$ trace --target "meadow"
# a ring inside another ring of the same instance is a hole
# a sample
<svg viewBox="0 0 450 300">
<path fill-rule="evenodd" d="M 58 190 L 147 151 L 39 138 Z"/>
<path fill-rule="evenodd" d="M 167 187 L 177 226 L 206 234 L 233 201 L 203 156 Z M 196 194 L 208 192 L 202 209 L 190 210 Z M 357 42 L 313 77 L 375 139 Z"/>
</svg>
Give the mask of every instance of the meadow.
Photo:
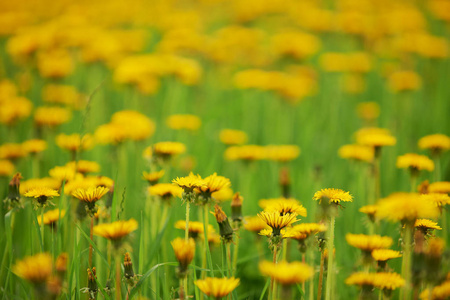
<svg viewBox="0 0 450 300">
<path fill-rule="evenodd" d="M 103 1 L 0 1 L 0 197 L 3 201 L 0 213 L 0 294 L 3 299 L 422 299 L 450 299 L 449 210 L 450 194 L 450 98 L 449 75 L 450 1 L 295 0 Z"/>
</svg>

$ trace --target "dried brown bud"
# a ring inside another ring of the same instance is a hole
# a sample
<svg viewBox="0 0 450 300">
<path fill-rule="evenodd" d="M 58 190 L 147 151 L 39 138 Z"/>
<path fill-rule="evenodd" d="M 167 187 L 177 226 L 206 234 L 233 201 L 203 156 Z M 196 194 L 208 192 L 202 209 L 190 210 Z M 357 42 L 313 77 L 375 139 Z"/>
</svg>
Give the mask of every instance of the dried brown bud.
<svg viewBox="0 0 450 300">
<path fill-rule="evenodd" d="M 125 275 L 124 273 L 125 278 L 129 279 L 134 277 L 133 264 L 132 266 L 131 258 L 128 252 L 126 252 L 124 258 L 124 263 Z"/>
<path fill-rule="evenodd" d="M 419 184 L 419 186 L 417 188 L 419 193 L 422 194 L 428 194 L 429 190 L 428 192 L 429 184 L 429 180 L 426 180 Z"/>
<path fill-rule="evenodd" d="M 56 262 L 56 268 L 57 272 L 64 273 L 67 271 L 67 268 L 68 254 L 64 252 L 57 257 Z"/>
<path fill-rule="evenodd" d="M 214 208 L 215 212 L 215 216 L 218 223 L 223 223 L 226 219 L 227 221 L 227 217 L 226 215 L 220 206 L 216 204 Z"/>
</svg>

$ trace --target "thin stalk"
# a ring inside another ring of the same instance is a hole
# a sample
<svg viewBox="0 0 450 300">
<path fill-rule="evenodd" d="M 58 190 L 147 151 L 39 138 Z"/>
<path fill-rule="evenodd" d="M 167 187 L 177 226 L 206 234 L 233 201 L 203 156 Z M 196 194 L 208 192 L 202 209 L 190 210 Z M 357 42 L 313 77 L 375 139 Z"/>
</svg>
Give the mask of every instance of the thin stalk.
<svg viewBox="0 0 450 300">
<path fill-rule="evenodd" d="M 323 282 L 324 264 L 324 259 L 325 259 L 323 251 L 321 253 L 320 270 L 319 276 L 318 289 L 318 293 L 317 300 L 321 300 L 322 298 L 322 288 Z"/>
<path fill-rule="evenodd" d="M 402 276 L 405 280 L 405 284 L 400 293 L 400 299 L 410 299 L 411 287 L 411 250 L 414 222 L 407 222 L 405 225 L 404 238 L 402 268 Z"/>
<path fill-rule="evenodd" d="M 93 233 L 94 221 L 94 217 L 91 217 L 90 228 L 90 239 L 92 243 L 89 244 L 89 267 L 93 268 L 92 267 L 92 263 L 93 249 L 92 245 L 93 241 Z"/>
<path fill-rule="evenodd" d="M 44 225 L 45 227 L 44 220 L 44 208 L 42 205 L 41 210 L 41 225 L 40 223 L 41 230 L 42 244 L 44 247 L 45 249 L 44 234 Z"/>
<path fill-rule="evenodd" d="M 115 260 L 116 267 L 115 282 L 116 280 L 115 286 L 116 284 L 116 300 L 120 300 L 122 298 L 121 291 L 121 268 L 120 264 L 121 258 L 120 253 L 119 255 L 117 248 L 116 250 L 117 252 Z"/>
<path fill-rule="evenodd" d="M 231 254 L 230 245 L 232 243 L 227 242 L 226 245 L 226 250 L 227 266 L 227 276 L 230 277 L 232 272 L 231 258 Z"/>
<path fill-rule="evenodd" d="M 237 267 L 237 263 L 239 248 L 239 243 L 240 239 L 238 235 L 237 236 L 234 246 L 233 260 L 232 265 L 232 276 L 234 276 L 236 275 Z"/>
<path fill-rule="evenodd" d="M 161 217 L 159 226 L 158 231 L 160 231 L 162 229 L 165 222 L 166 221 L 168 212 L 169 206 L 167 203 L 163 203 L 163 211 Z"/>
<path fill-rule="evenodd" d="M 309 300 L 313 300 L 314 298 L 314 278 L 315 272 L 313 272 L 313 274 L 310 280 L 309 281 Z M 314 267 L 314 250 L 311 246 L 307 248 L 307 254 L 309 262 L 309 265 Z"/>
<path fill-rule="evenodd" d="M 271 296 L 272 294 L 272 300 L 275 300 L 277 296 L 277 285 L 272 276 L 271 281 L 271 287 L 272 291 Z M 276 246 L 274 247 L 273 256 L 273 263 L 276 264 L 277 264 L 277 254 L 278 246 Z"/>
<path fill-rule="evenodd" d="M 188 241 L 189 237 L 189 226 L 190 210 L 190 202 L 188 201 L 186 201 L 186 210 L 185 233 L 185 241 Z"/>
<path fill-rule="evenodd" d="M 381 197 L 380 188 L 380 159 L 379 155 L 375 155 L 375 156 L 373 164 L 373 189 L 374 195 L 369 197 L 369 204 L 372 205 Z"/>
<path fill-rule="evenodd" d="M 33 155 L 32 156 L 32 174 L 33 178 L 39 178 L 40 176 L 40 171 L 39 160 L 37 154 Z"/>
<path fill-rule="evenodd" d="M 334 257 L 333 253 L 334 247 L 334 237 L 335 217 L 331 215 L 331 219 L 329 224 L 328 235 L 328 260 L 327 277 L 326 290 L 325 299 L 327 300 L 331 299 L 332 295 L 332 287 L 334 276 Z"/>
<path fill-rule="evenodd" d="M 287 248 L 288 239 L 284 238 L 286 239 L 283 239 L 282 246 L 282 261 L 285 261 L 287 257 L 287 250 L 288 246 Z"/>
<path fill-rule="evenodd" d="M 180 278 L 179 281 L 179 298 L 180 300 L 184 300 L 185 299 L 184 288 L 184 282 L 186 278 Z"/>
<path fill-rule="evenodd" d="M 410 179 L 411 185 L 411 191 L 413 194 L 416 190 L 417 182 L 417 178 L 418 178 L 417 174 L 415 174 L 411 173 Z"/>
<path fill-rule="evenodd" d="M 440 181 L 441 177 L 441 173 L 440 158 L 439 154 L 436 154 L 434 157 L 435 169 L 433 176 L 434 174 L 434 181 L 436 182 Z"/>
</svg>

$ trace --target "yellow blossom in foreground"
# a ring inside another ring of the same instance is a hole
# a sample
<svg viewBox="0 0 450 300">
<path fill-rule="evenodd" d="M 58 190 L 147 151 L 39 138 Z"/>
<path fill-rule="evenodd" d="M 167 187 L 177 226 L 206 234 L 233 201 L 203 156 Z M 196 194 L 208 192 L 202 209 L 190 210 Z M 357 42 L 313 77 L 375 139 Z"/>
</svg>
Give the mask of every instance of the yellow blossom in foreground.
<svg viewBox="0 0 450 300">
<path fill-rule="evenodd" d="M 172 180 L 173 184 L 177 185 L 182 188 L 185 189 L 189 189 L 191 190 L 195 188 L 205 188 L 206 186 L 206 182 L 199 176 L 201 175 L 195 175 L 191 172 L 188 176 L 182 177 L 177 177 L 176 179 Z"/>
<path fill-rule="evenodd" d="M 70 110 L 64 108 L 58 107 L 40 107 L 36 109 L 34 115 L 34 119 L 35 123 L 39 126 L 48 126 L 52 127 L 60 125 L 69 121 L 72 115 Z"/>
<path fill-rule="evenodd" d="M 12 271 L 18 276 L 31 282 L 36 284 L 43 283 L 49 278 L 52 272 L 52 259 L 50 254 L 46 253 L 40 253 L 33 256 L 29 256 L 18 262 L 13 266 Z"/>
<path fill-rule="evenodd" d="M 194 115 L 184 114 L 186 115 L 179 114 L 177 115 L 172 115 L 167 118 L 166 122 L 169 128 L 177 130 L 185 129 L 190 130 L 197 130 L 201 127 L 201 122 L 200 118 Z"/>
<path fill-rule="evenodd" d="M 94 234 L 111 240 L 119 240 L 123 238 L 138 228 L 138 223 L 135 219 L 131 219 L 127 221 L 118 221 L 110 223 L 106 223 L 98 225 L 94 227 Z"/>
<path fill-rule="evenodd" d="M 256 232 L 258 233 L 259 232 L 264 229 L 268 229 L 269 228 L 267 224 L 259 217 L 258 216 L 255 216 L 251 217 L 245 217 L 244 222 L 244 228 L 249 231 Z"/>
<path fill-rule="evenodd" d="M 47 187 L 32 187 L 34 188 L 30 188 L 24 195 L 24 196 L 32 198 L 45 198 L 45 200 L 49 198 L 53 198 L 54 197 L 59 196 L 59 195 L 58 191 Z"/>
<path fill-rule="evenodd" d="M 228 145 L 238 145 L 243 144 L 247 142 L 248 138 L 247 134 L 245 132 L 238 130 L 228 129 L 224 129 L 220 131 L 220 141 L 225 144 Z"/>
<path fill-rule="evenodd" d="M 341 158 L 348 159 L 353 159 L 353 160 L 370 162 L 373 160 L 374 156 L 374 150 L 372 147 L 360 145 L 345 145 L 341 147 L 340 146 L 338 153 Z"/>
<path fill-rule="evenodd" d="M 99 187 L 90 187 L 86 189 L 78 189 L 73 192 L 72 195 L 73 196 L 81 201 L 90 203 L 98 201 L 101 197 L 102 198 L 109 190 L 110 189 L 102 186 L 97 186 Z"/>
<path fill-rule="evenodd" d="M 299 204 L 300 203 L 296 201 L 286 200 L 281 200 L 277 201 L 273 201 L 273 203 L 269 203 L 265 208 L 265 211 L 275 211 L 279 213 L 280 213 L 280 215 L 292 214 L 296 214 L 305 217 L 307 216 L 307 212 L 305 207 Z"/>
<path fill-rule="evenodd" d="M 431 193 L 427 194 L 423 194 L 419 196 L 424 200 L 435 204 L 437 207 L 441 207 L 450 204 L 450 197 L 448 194 L 436 193 Z"/>
<path fill-rule="evenodd" d="M 280 213 L 275 211 L 276 212 L 272 211 L 268 212 L 269 211 L 263 211 L 258 214 L 259 217 L 269 226 L 274 230 L 275 235 L 279 234 L 279 231 L 284 228 L 298 221 L 297 216 L 298 215 L 294 213 L 292 214 L 280 215 Z"/>
<path fill-rule="evenodd" d="M 64 210 L 54 209 L 56 210 L 51 210 L 45 213 L 44 212 L 43 218 L 45 226 L 46 225 L 52 225 L 60 219 L 60 216 L 62 219 L 65 215 L 66 211 Z M 42 224 L 42 220 L 41 216 L 38 216 L 38 222 L 40 226 Z"/>
<path fill-rule="evenodd" d="M 14 172 L 15 168 L 14 164 L 9 161 L 10 160 L 5 160 L 1 159 L 0 162 L 0 176 L 4 176 L 5 177 L 9 176 Z"/>
<path fill-rule="evenodd" d="M 159 183 L 148 187 L 148 192 L 149 190 L 150 195 L 159 196 L 164 198 L 169 197 L 181 197 L 182 195 L 183 189 L 179 187 L 169 183 Z"/>
<path fill-rule="evenodd" d="M 385 236 L 374 235 L 354 234 L 346 234 L 346 239 L 348 244 L 359 249 L 363 251 L 367 251 L 371 252 L 372 250 L 379 249 L 388 248 L 392 245 L 393 241 L 391 237 Z"/>
<path fill-rule="evenodd" d="M 421 138 L 418 143 L 419 148 L 422 149 L 429 149 L 435 152 L 445 151 L 446 150 L 450 149 L 450 137 L 447 136 L 443 134 L 432 134 L 434 135 L 429 135 Z"/>
<path fill-rule="evenodd" d="M 371 254 L 373 258 L 377 261 L 386 261 L 394 258 L 398 258 L 402 256 L 400 252 L 398 251 L 393 250 L 389 249 L 374 249 Z"/>
<path fill-rule="evenodd" d="M 29 191 L 34 188 L 39 188 L 44 187 L 49 188 L 53 190 L 58 190 L 60 187 L 60 181 L 56 179 L 49 177 L 45 177 L 43 178 L 37 178 L 31 179 L 24 181 L 21 182 L 20 187 L 20 193 L 23 195 Z"/>
<path fill-rule="evenodd" d="M 417 219 L 415 222 L 414 226 L 418 229 L 419 229 L 425 232 L 426 233 L 427 231 L 435 229 L 436 230 L 441 230 L 443 229 L 439 226 L 438 226 L 437 222 L 427 219 Z"/>
<path fill-rule="evenodd" d="M 273 278 L 277 282 L 283 285 L 290 285 L 302 283 L 309 279 L 313 276 L 314 272 L 313 268 L 303 263 L 299 262 L 290 262 L 282 261 L 276 264 L 272 262 L 266 261 L 261 261 L 259 265 L 260 272 L 264 275 Z"/>
<path fill-rule="evenodd" d="M 190 238 L 187 242 L 185 239 L 181 238 L 175 238 L 171 243 L 173 249 L 177 260 L 180 264 L 182 267 L 187 268 L 187 267 L 192 261 L 194 257 L 195 251 L 195 244 L 194 239 Z"/>
<path fill-rule="evenodd" d="M 330 204 L 331 203 L 350 202 L 354 201 L 352 196 L 351 196 L 349 192 L 346 192 L 340 189 L 331 188 L 327 188 L 316 192 L 313 197 L 313 200 L 319 201 L 320 204 L 322 200 L 328 200 Z"/>
<path fill-rule="evenodd" d="M 413 153 L 408 153 L 404 155 L 402 155 L 397 157 L 397 162 L 396 164 L 397 168 L 409 168 L 413 170 L 425 170 L 430 171 L 430 172 L 434 170 L 434 162 L 426 156 Z"/>
<path fill-rule="evenodd" d="M 450 194 L 450 182 L 448 181 L 444 181 L 440 182 L 435 182 L 430 184 L 428 188 L 429 192 L 432 193 L 439 193 Z"/>
<path fill-rule="evenodd" d="M 225 297 L 229 294 L 239 285 L 240 281 L 238 278 L 231 277 L 231 278 L 224 277 L 222 278 L 216 278 L 208 277 L 203 280 L 197 280 L 193 283 L 205 294 L 209 297 L 220 298 Z"/>
<path fill-rule="evenodd" d="M 439 211 L 435 204 L 425 200 L 417 194 L 411 193 L 403 193 L 399 194 L 395 194 L 383 199 L 378 202 L 378 209 L 377 216 L 382 219 L 385 218 L 392 221 L 413 221 L 419 218 L 435 218 L 439 216 Z"/>
<path fill-rule="evenodd" d="M 204 179 L 205 185 L 200 187 L 199 189 L 204 193 L 208 193 L 210 194 L 221 190 L 221 189 L 229 187 L 231 183 L 229 179 L 225 177 L 217 175 L 217 173 L 214 173 Z"/>
</svg>

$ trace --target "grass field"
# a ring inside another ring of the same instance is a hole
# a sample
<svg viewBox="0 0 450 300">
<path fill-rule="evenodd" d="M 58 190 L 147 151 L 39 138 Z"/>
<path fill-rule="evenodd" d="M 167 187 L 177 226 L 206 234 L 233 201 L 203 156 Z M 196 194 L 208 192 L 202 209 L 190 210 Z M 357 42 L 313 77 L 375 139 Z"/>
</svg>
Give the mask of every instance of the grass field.
<svg viewBox="0 0 450 300">
<path fill-rule="evenodd" d="M 228 299 L 446 299 L 450 298 L 449 206 L 450 178 L 450 123 L 449 50 L 450 0 L 407 1 L 296 1 L 292 0 L 274 1 L 117 1 L 0 2 L 0 198 L 5 200 L 1 208 L 0 269 L 0 295 L 5 299 Z M 185 275 L 175 254 L 191 248 L 184 244 L 171 247 L 175 237 L 186 243 L 184 226 L 175 229 L 175 222 L 186 219 L 186 205 L 190 202 L 189 222 L 199 222 L 200 234 L 195 239 L 195 254 Z M 401 279 L 382 273 L 378 282 L 374 279 L 381 263 L 371 256 L 372 249 L 393 249 L 402 257 L 390 260 L 384 273 L 397 273 Z M 218 283 L 225 291 L 223 295 L 207 291 L 198 280 L 233 276 L 241 280 L 235 290 L 232 283 Z M 272 199 L 265 212 L 276 211 L 275 224 L 259 225 L 247 218 L 263 212 L 262 199 Z M 296 225 L 313 222 L 325 229 L 304 233 Z M 220 208 L 226 213 L 234 231 L 224 235 Z M 247 229 L 249 225 L 273 228 L 267 237 Z M 277 227 L 287 216 L 299 219 L 280 233 Z M 185 177 L 196 189 L 191 190 L 175 179 L 188 176 L 192 172 L 202 178 Z M 232 210 L 231 203 L 239 207 L 238 191 L 242 197 L 242 222 Z M 57 209 L 49 225 L 40 225 L 42 214 Z M 132 220 L 119 230 L 108 223 Z M 128 251 L 135 276 L 123 259 Z M 359 211 L 371 204 L 372 214 Z M 390 237 L 384 245 L 376 235 Z M 154 179 L 151 183 L 142 172 L 149 172 Z M 203 232 L 207 222 L 215 231 Z M 352 241 L 348 234 L 363 234 Z M 334 249 L 331 263 L 326 252 Z M 431 219 L 419 226 L 417 219 Z M 94 266 L 97 276 L 87 275 Z M 205 235 L 213 240 L 204 245 Z"/>
</svg>

